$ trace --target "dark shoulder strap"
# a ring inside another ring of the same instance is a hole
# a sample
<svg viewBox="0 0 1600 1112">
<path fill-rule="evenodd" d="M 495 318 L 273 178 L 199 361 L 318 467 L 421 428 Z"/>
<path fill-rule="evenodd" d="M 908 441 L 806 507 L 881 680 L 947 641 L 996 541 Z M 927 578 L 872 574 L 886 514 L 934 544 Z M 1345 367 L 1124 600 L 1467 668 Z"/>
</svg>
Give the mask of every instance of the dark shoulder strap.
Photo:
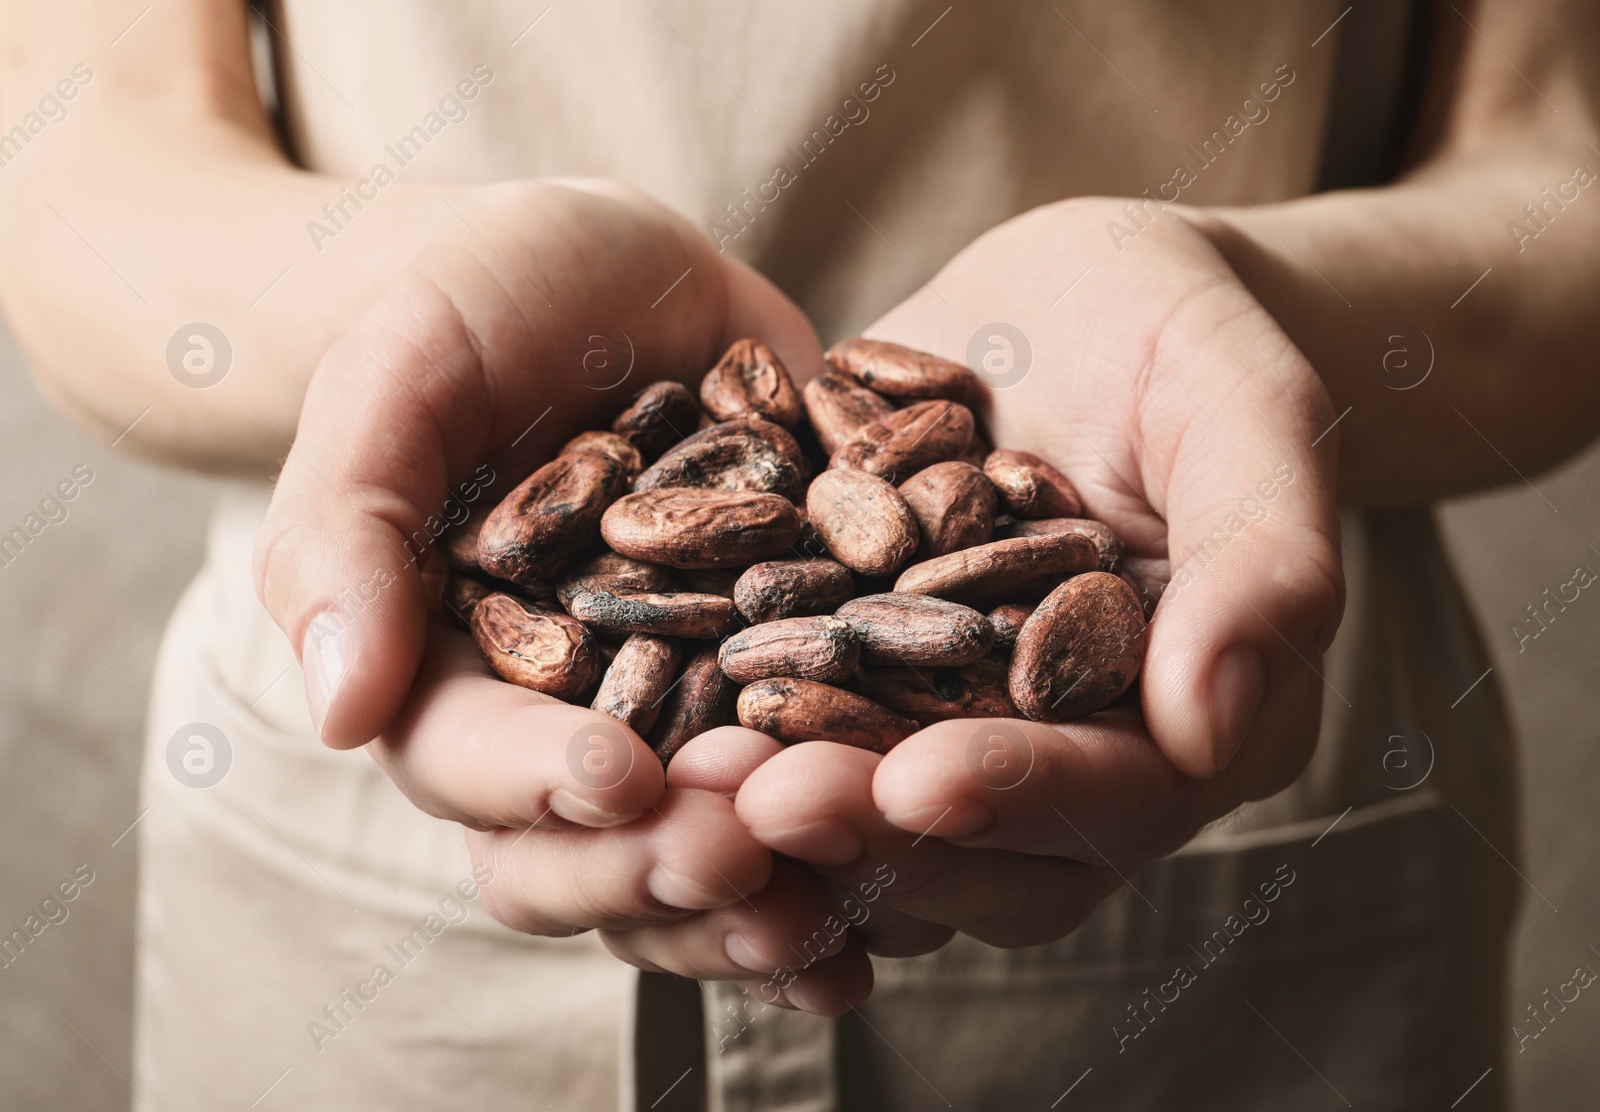
<svg viewBox="0 0 1600 1112">
<path fill-rule="evenodd" d="M 1357 0 L 1347 8 L 1333 35 L 1314 49 L 1333 47 L 1337 52 L 1317 191 L 1376 185 L 1389 180 L 1398 172 L 1400 157 L 1418 112 L 1429 42 L 1424 0 Z"/>
</svg>

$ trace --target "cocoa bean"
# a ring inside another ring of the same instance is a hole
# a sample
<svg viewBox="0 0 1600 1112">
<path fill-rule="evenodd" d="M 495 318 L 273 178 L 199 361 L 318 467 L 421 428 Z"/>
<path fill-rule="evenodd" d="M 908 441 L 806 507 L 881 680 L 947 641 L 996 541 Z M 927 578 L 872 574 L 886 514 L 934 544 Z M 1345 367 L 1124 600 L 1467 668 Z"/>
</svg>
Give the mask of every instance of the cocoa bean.
<svg viewBox="0 0 1600 1112">
<path fill-rule="evenodd" d="M 691 434 L 697 427 L 701 413 L 700 408 L 690 391 L 679 381 L 662 381 L 647 386 L 634 397 L 630 405 L 612 423 L 611 430 L 627 439 L 638 449 L 645 460 L 652 460 L 672 445 Z"/>
<path fill-rule="evenodd" d="M 611 457 L 588 452 L 578 452 L 561 456 L 535 471 L 504 498 L 487 516 L 478 539 L 478 558 L 484 570 L 494 576 L 521 584 L 554 578 L 598 539 L 600 519 L 605 510 L 625 489 L 624 467 Z"/>
<path fill-rule="evenodd" d="M 853 599 L 837 609 L 836 616 L 850 624 L 862 642 L 862 661 L 868 664 L 957 667 L 982 657 L 994 645 L 995 633 L 986 616 L 970 608 L 930 596 L 890 592 Z"/>
<path fill-rule="evenodd" d="M 661 593 L 615 592 L 576 587 L 565 598 L 566 608 L 573 617 L 595 630 L 609 634 L 640 633 L 696 640 L 720 638 L 737 629 L 741 623 L 731 600 L 714 595 L 686 592 Z"/>
<path fill-rule="evenodd" d="M 671 488 L 624 495 L 605 512 L 600 531 L 611 548 L 633 558 L 684 569 L 737 567 L 787 553 L 801 532 L 801 521 L 791 502 L 775 494 L 715 491 L 686 488 Z"/>
<path fill-rule="evenodd" d="M 1071 481 L 1056 468 L 1031 452 L 1001 449 L 990 452 L 984 464 L 984 470 L 997 489 L 1008 510 L 1019 519 L 1081 518 L 1083 508 L 1081 498 Z"/>
<path fill-rule="evenodd" d="M 739 723 L 789 744 L 824 739 L 884 754 L 919 728 L 917 724 L 859 694 L 818 682 L 799 678 L 777 678 L 757 681 L 744 688 L 736 701 Z"/>
<path fill-rule="evenodd" d="M 903 496 L 889 483 L 863 471 L 842 469 L 825 471 L 812 481 L 805 496 L 808 519 L 836 561 L 861 575 L 876 576 L 890 575 L 904 565 L 918 546 L 919 532 L 917 521 Z"/>
<path fill-rule="evenodd" d="M 996 632 L 996 647 L 1008 649 L 1014 646 L 1023 625 L 1036 607 L 1033 603 L 1007 603 L 994 608 L 987 615 Z"/>
<path fill-rule="evenodd" d="M 679 487 L 777 493 L 793 501 L 800 499 L 804 486 L 802 467 L 795 461 L 801 454 L 792 436 L 773 437 L 762 429 L 782 432 L 781 428 L 758 418 L 723 422 L 701 431 L 666 452 L 633 481 L 634 492 Z M 792 455 L 779 446 L 784 441 L 794 449 Z"/>
<path fill-rule="evenodd" d="M 1124 552 L 1123 543 L 1109 526 L 1091 519 L 1075 518 L 1047 518 L 1035 520 L 1014 521 L 996 534 L 1007 539 L 1018 537 L 1046 535 L 1060 533 L 1076 533 L 1090 539 L 1096 546 L 1099 556 L 1099 571 L 1115 572 Z"/>
<path fill-rule="evenodd" d="M 861 428 L 830 457 L 830 467 L 860 470 L 896 483 L 934 464 L 959 457 L 970 442 L 974 426 L 972 413 L 966 406 L 946 400 L 918 402 Z"/>
<path fill-rule="evenodd" d="M 620 721 L 642 736 L 648 733 L 660 715 L 662 702 L 677 676 L 682 651 L 670 639 L 635 633 L 618 649 L 605 674 L 591 707 Z"/>
<path fill-rule="evenodd" d="M 593 591 L 663 593 L 680 590 L 680 576 L 671 569 L 635 560 L 615 552 L 606 551 L 574 567 L 557 586 L 556 595 L 563 605 L 572 592 L 581 589 Z"/>
<path fill-rule="evenodd" d="M 504 593 L 492 593 L 478 602 L 471 616 L 472 633 L 479 648 L 493 670 L 507 681 L 570 702 L 577 699 L 598 680 L 602 664 L 600 652 L 591 634 L 580 623 L 566 615 L 525 602 Z"/>
<path fill-rule="evenodd" d="M 959 668 L 918 669 L 906 667 L 861 668 L 857 673 L 854 689 L 890 709 L 924 724 L 953 719 L 1021 717 L 1008 692 L 1008 661 L 990 654 Z"/>
<path fill-rule="evenodd" d="M 1062 583 L 1043 601 L 1023 627 L 1013 654 L 1008 685 L 1015 705 L 1031 720 L 1058 722 L 1074 719 L 1104 708 L 1127 690 L 1139 673 L 1143 656 L 1146 626 L 1140 601 L 1131 588 L 1115 575 L 1093 570 Z"/>
<path fill-rule="evenodd" d="M 487 515 L 482 513 L 474 515 L 460 526 L 453 529 L 443 538 L 440 547 L 448 569 L 459 574 L 474 575 L 484 574 L 484 569 L 478 558 L 477 549 L 478 539 Z"/>
<path fill-rule="evenodd" d="M 825 374 L 810 381 L 804 388 L 803 397 L 808 419 L 822 448 L 830 457 L 861 428 L 895 413 L 894 406 L 884 398 L 844 377 L 832 374 Z"/>
<path fill-rule="evenodd" d="M 711 729 L 735 723 L 734 698 L 737 689 L 719 667 L 717 647 L 709 646 L 691 656 L 678 679 L 667 695 L 658 722 L 649 739 L 651 746 L 664 764 L 689 740 Z"/>
<path fill-rule="evenodd" d="M 683 590 L 712 595 L 732 600 L 739 573 L 730 570 L 710 569 L 694 569 L 680 572 L 679 576 L 683 583 Z"/>
<path fill-rule="evenodd" d="M 853 590 L 852 574 L 842 565 L 829 559 L 812 559 L 763 562 L 753 565 L 740 576 L 734 587 L 732 598 L 740 614 L 752 623 L 769 622 L 791 617 L 829 613 L 849 598 Z"/>
<path fill-rule="evenodd" d="M 919 554 L 926 559 L 988 542 L 992 537 L 997 499 L 993 485 L 979 468 L 965 462 L 948 461 L 923 469 L 902 483 L 898 488 L 917 520 L 920 531 Z"/>
<path fill-rule="evenodd" d="M 916 564 L 902 573 L 895 583 L 895 591 L 958 599 L 981 600 L 1016 596 L 1028 582 L 1048 575 L 1059 579 L 1097 569 L 1100 558 L 1093 542 L 1079 534 L 1053 534 L 990 542 Z"/>
<path fill-rule="evenodd" d="M 611 457 L 623 466 L 627 480 L 631 482 L 644 468 L 643 458 L 638 448 L 626 438 L 616 433 L 600 430 L 590 430 L 578 434 L 563 447 L 560 454 L 582 451 L 593 452 Z"/>
<path fill-rule="evenodd" d="M 735 634 L 722 643 L 719 658 L 722 669 L 735 683 L 746 684 L 762 679 L 781 677 L 797 677 L 827 683 L 836 683 L 846 679 L 853 673 L 859 660 L 861 645 L 853 630 L 846 622 L 834 617 L 796 617 L 756 625 Z"/>
<path fill-rule="evenodd" d="M 947 399 L 975 405 L 985 393 L 980 381 L 968 367 L 925 352 L 885 341 L 851 338 L 836 344 L 825 353 L 825 360 L 834 369 L 880 394 L 897 399 Z"/>
<path fill-rule="evenodd" d="M 735 342 L 703 379 L 700 388 L 700 403 L 713 420 L 722 421 L 745 413 L 754 414 L 791 429 L 797 424 L 801 413 L 800 401 L 790 376 L 779 358 L 767 345 L 752 339 L 743 339 Z"/>
<path fill-rule="evenodd" d="M 479 580 L 467 575 L 453 573 L 446 576 L 441 595 L 441 602 L 446 618 L 459 628 L 469 630 L 472 612 L 483 598 L 495 593 L 494 589 Z"/>
</svg>

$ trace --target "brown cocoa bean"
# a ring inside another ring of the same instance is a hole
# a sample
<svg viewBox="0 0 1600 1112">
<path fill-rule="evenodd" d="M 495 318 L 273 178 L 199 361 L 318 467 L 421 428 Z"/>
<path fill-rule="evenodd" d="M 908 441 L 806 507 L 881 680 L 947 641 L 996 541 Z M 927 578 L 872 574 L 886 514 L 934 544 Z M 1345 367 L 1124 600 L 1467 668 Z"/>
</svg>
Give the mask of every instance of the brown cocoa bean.
<svg viewBox="0 0 1600 1112">
<path fill-rule="evenodd" d="M 753 414 L 791 429 L 797 424 L 801 413 L 800 400 L 790 376 L 780 359 L 767 345 L 752 339 L 743 339 L 735 342 L 703 379 L 700 388 L 700 400 L 705 411 L 713 420 L 723 421 L 742 414 Z"/>
<path fill-rule="evenodd" d="M 651 746 L 664 764 L 689 740 L 711 729 L 735 723 L 734 698 L 737 689 L 719 667 L 717 647 L 709 646 L 691 656 L 678 679 L 667 695 L 658 722 L 649 739 Z"/>
<path fill-rule="evenodd" d="M 859 694 L 818 682 L 799 678 L 777 678 L 757 681 L 744 688 L 736 701 L 739 723 L 789 744 L 824 739 L 884 754 L 919 728 L 917 724 Z"/>
<path fill-rule="evenodd" d="M 478 538 L 478 558 L 484 570 L 493 576 L 523 584 L 554 578 L 596 541 L 603 512 L 625 489 L 624 467 L 612 458 L 587 451 L 558 456 L 524 480 L 488 514 Z"/>
<path fill-rule="evenodd" d="M 566 595 L 565 606 L 572 616 L 595 630 L 609 634 L 640 633 L 696 640 L 720 638 L 737 629 L 740 623 L 732 600 L 714 595 L 686 592 L 658 593 L 604 591 L 578 587 Z"/>
<path fill-rule="evenodd" d="M 957 667 L 982 657 L 994 645 L 995 633 L 986 616 L 963 605 L 924 595 L 891 592 L 854 599 L 838 608 L 835 615 L 850 624 L 862 642 L 862 661 L 868 664 Z"/>
<path fill-rule="evenodd" d="M 682 383 L 668 380 L 651 384 L 635 395 L 630 405 L 612 423 L 611 430 L 627 439 L 638 449 L 645 460 L 652 460 L 668 448 L 689 435 L 697 428 L 701 414 L 700 407 L 691 393 Z"/>
<path fill-rule="evenodd" d="M 472 612 L 483 598 L 495 593 L 495 589 L 471 576 L 453 573 L 446 576 L 441 593 L 441 602 L 446 618 L 459 628 L 470 631 Z"/>
<path fill-rule="evenodd" d="M 747 684 L 763 678 L 794 677 L 829 683 L 844 681 L 853 673 L 859 660 L 861 648 L 859 640 L 848 623 L 834 617 L 797 617 L 756 625 L 735 634 L 721 644 L 719 659 L 722 669 L 735 683 Z"/>
<path fill-rule="evenodd" d="M 1036 607 L 1033 603 L 1005 603 L 991 610 L 987 615 L 996 632 L 996 647 L 1006 649 L 1013 648 L 1023 625 Z"/>
<path fill-rule="evenodd" d="M 1031 452 L 1003 449 L 998 449 L 990 453 L 984 464 L 984 470 L 997 489 L 1007 509 L 1018 518 L 1031 519 L 1060 518 L 1077 518 L 1082 516 L 1082 500 L 1072 482 L 1055 467 Z"/>
<path fill-rule="evenodd" d="M 1012 698 L 1022 713 L 1033 720 L 1057 722 L 1078 718 L 1104 708 L 1125 692 L 1140 672 L 1144 651 L 1146 626 L 1140 601 L 1131 588 L 1116 575 L 1093 570 L 1062 583 L 1037 608 L 1022 629 L 1012 659 L 1008 684 Z"/>
<path fill-rule="evenodd" d="M 804 485 L 798 445 L 779 427 L 758 418 L 723 422 L 701 431 L 665 452 L 656 463 L 637 476 L 633 484 L 634 492 L 680 487 L 777 493 L 793 501 L 800 499 Z M 792 456 L 780 446 L 785 439 L 794 448 Z M 781 439 L 764 433 L 768 430 L 782 433 Z"/>
<path fill-rule="evenodd" d="M 591 708 L 607 714 L 628 726 L 642 736 L 648 733 L 660 715 L 662 702 L 677 677 L 681 651 L 670 639 L 635 633 L 617 651 L 605 673 Z"/>
<path fill-rule="evenodd" d="M 1123 543 L 1109 526 L 1091 519 L 1075 518 L 1046 518 L 1035 520 L 1015 521 L 996 534 L 1005 538 L 1046 535 L 1060 533 L 1076 533 L 1090 539 L 1096 546 L 1099 556 L 1099 571 L 1115 572 L 1124 552 Z"/>
<path fill-rule="evenodd" d="M 601 522 L 601 535 L 614 550 L 633 558 L 684 569 L 737 567 L 787 554 L 801 532 L 801 521 L 791 502 L 775 494 L 715 491 L 686 488 L 671 488 L 624 495 L 607 510 Z"/>
<path fill-rule="evenodd" d="M 858 430 L 895 412 L 893 404 L 881 396 L 842 376 L 825 374 L 810 381 L 804 388 L 803 397 L 808 418 L 822 448 L 830 456 L 846 443 Z"/>
<path fill-rule="evenodd" d="M 478 602 L 471 616 L 472 633 L 479 648 L 493 670 L 508 681 L 571 703 L 591 688 L 599 677 L 602 665 L 600 652 L 591 634 L 574 618 L 501 593 L 492 593 Z"/>
<path fill-rule="evenodd" d="M 985 391 L 977 377 L 968 367 L 915 349 L 883 341 L 852 337 L 835 345 L 825 353 L 826 362 L 837 371 L 882 395 L 899 399 L 949 399 L 970 405 L 978 402 Z"/>
<path fill-rule="evenodd" d="M 993 534 L 997 495 L 993 485 L 979 468 L 965 462 L 948 461 L 923 469 L 902 483 L 898 488 L 917 520 L 920 532 L 919 554 L 926 559 L 988 542 Z"/>
<path fill-rule="evenodd" d="M 863 668 L 858 671 L 854 689 L 890 709 L 924 724 L 953 719 L 1021 717 L 1008 691 L 1008 662 L 1003 658 L 990 654 L 959 668 L 918 669 L 906 667 Z"/>
<path fill-rule="evenodd" d="M 753 565 L 740 576 L 734 587 L 732 598 L 740 614 L 751 623 L 770 622 L 791 617 L 828 614 L 850 597 L 854 587 L 851 574 L 843 565 L 828 559 L 766 561 Z"/>
<path fill-rule="evenodd" d="M 830 457 L 830 467 L 859 470 L 895 482 L 901 481 L 934 464 L 959 457 L 970 442 L 974 426 L 972 413 L 966 406 L 942 400 L 917 403 L 861 428 Z"/>
<path fill-rule="evenodd" d="M 680 590 L 680 576 L 671 569 L 633 559 L 608 550 L 572 568 L 557 587 L 556 594 L 563 606 L 572 592 L 581 589 L 594 591 L 660 593 Z"/>
<path fill-rule="evenodd" d="M 1068 533 L 1001 540 L 952 553 L 917 564 L 903 572 L 895 583 L 895 591 L 958 599 L 985 600 L 1019 594 L 1029 582 L 1046 576 L 1060 578 L 1098 569 L 1099 555 L 1092 541 L 1081 535 Z"/>
<path fill-rule="evenodd" d="M 478 539 L 487 516 L 481 513 L 474 515 L 460 526 L 453 529 L 443 538 L 440 548 L 448 568 L 455 573 L 469 575 L 483 575 L 484 570 L 477 554 Z"/>
<path fill-rule="evenodd" d="M 560 454 L 582 451 L 592 452 L 608 456 L 623 466 L 627 480 L 631 482 L 644 468 L 643 458 L 638 448 L 626 438 L 616 433 L 600 430 L 590 430 L 578 434 L 563 447 Z"/>
<path fill-rule="evenodd" d="M 829 552 L 839 563 L 864 576 L 886 576 L 899 570 L 917 549 L 919 534 L 917 521 L 903 496 L 887 481 L 862 471 L 841 469 L 825 471 L 812 480 L 806 494 L 807 517 Z"/>
<path fill-rule="evenodd" d="M 733 599 L 733 591 L 738 579 L 738 573 L 730 570 L 712 569 L 693 569 L 679 572 L 685 590 L 729 599 Z"/>
</svg>

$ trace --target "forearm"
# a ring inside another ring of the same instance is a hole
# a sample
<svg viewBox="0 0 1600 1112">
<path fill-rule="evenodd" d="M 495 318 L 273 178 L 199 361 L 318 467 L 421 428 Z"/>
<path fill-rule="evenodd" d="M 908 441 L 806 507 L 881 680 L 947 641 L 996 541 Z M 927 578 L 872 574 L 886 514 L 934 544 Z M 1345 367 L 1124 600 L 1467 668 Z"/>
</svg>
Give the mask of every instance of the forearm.
<svg viewBox="0 0 1600 1112">
<path fill-rule="evenodd" d="M 358 209 L 341 179 L 296 169 L 281 153 L 260 108 L 250 74 L 242 4 L 203 2 L 152 8 L 115 47 L 106 45 L 140 10 L 109 4 L 66 27 L 26 3 L 7 6 L 8 32 L 32 36 L 39 48 L 5 68 L 0 98 L 7 124 L 17 122 L 80 63 L 80 80 L 64 116 L 21 145 L 13 144 L 0 175 L 0 293 L 12 328 L 46 392 L 92 433 L 110 442 L 132 427 L 118 446 L 166 460 L 217 471 L 258 472 L 272 468 L 288 451 L 307 379 L 329 342 L 373 299 L 441 222 L 458 219 L 444 201 L 463 198 L 468 189 L 393 183 Z M 231 367 L 218 384 L 199 389 L 169 365 L 169 343 L 180 329 L 199 321 L 218 327 L 231 346 Z M 177 52 L 165 66 L 137 54 L 153 50 Z M 312 220 L 336 234 L 312 240 Z"/>
</svg>

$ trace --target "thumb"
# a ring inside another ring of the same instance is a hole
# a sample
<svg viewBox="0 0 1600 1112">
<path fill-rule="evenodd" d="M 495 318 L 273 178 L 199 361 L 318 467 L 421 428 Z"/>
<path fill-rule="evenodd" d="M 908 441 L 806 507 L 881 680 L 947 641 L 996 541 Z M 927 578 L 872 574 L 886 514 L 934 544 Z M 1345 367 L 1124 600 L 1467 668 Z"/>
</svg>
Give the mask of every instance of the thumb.
<svg viewBox="0 0 1600 1112">
<path fill-rule="evenodd" d="M 1273 783 L 1297 773 L 1315 743 L 1322 655 L 1336 632 L 1343 606 L 1343 581 L 1339 553 L 1332 407 L 1319 380 L 1292 344 L 1260 309 L 1235 315 L 1230 337 L 1220 337 L 1213 323 L 1204 341 L 1174 343 L 1192 361 L 1184 372 L 1210 384 L 1187 395 L 1225 399 L 1209 413 L 1171 404 L 1163 407 L 1183 424 L 1175 442 L 1164 499 L 1171 579 L 1155 614 L 1141 683 L 1143 706 L 1152 734 L 1170 759 L 1192 777 L 1207 778 L 1227 767 L 1249 736 L 1271 733 L 1272 755 L 1263 755 Z"/>
</svg>

